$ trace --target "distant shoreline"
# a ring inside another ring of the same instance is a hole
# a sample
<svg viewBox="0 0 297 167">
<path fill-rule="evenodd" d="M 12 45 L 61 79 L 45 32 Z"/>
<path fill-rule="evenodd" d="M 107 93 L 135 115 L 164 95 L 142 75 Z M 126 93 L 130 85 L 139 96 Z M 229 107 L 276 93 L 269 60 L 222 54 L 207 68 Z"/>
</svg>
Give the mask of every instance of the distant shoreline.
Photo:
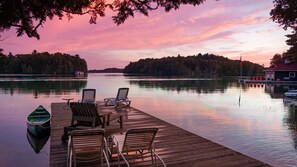
<svg viewBox="0 0 297 167">
<path fill-rule="evenodd" d="M 115 68 L 105 68 L 107 69 L 99 70 L 95 70 L 97 69 L 91 70 L 89 70 L 88 73 L 123 73 L 123 69 Z"/>
<path fill-rule="evenodd" d="M 73 75 L 69 75 L 63 74 L 58 75 L 56 74 L 57 75 L 53 74 L 0 74 L 0 77 L 73 77 Z"/>
<path fill-rule="evenodd" d="M 88 73 L 124 73 L 122 72 L 110 72 L 98 71 L 94 72 L 92 71 L 88 71 Z"/>
</svg>

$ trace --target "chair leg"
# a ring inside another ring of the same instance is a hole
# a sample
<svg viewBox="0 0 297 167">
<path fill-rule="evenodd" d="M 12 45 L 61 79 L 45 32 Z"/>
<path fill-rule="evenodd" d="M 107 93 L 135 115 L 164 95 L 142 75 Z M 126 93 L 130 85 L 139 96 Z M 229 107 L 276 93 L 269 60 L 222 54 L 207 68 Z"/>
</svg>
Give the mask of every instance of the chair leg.
<svg viewBox="0 0 297 167">
<path fill-rule="evenodd" d="M 109 135 L 107 139 L 108 143 L 107 141 L 108 145 L 107 143 L 108 152 L 107 153 L 109 154 L 109 158 L 112 158 L 113 152 L 113 138 L 110 136 Z M 111 143 L 111 147 L 110 145 Z"/>
<path fill-rule="evenodd" d="M 151 150 L 151 154 L 152 166 L 154 166 L 154 160 L 153 155 Z"/>
<path fill-rule="evenodd" d="M 132 101 L 128 101 L 127 104 L 127 106 L 130 106 L 131 102 Z"/>
<path fill-rule="evenodd" d="M 103 116 L 102 119 L 102 128 L 105 128 L 106 120 L 105 116 Z"/>
<path fill-rule="evenodd" d="M 103 150 L 101 148 L 101 167 L 103 167 Z"/>
<path fill-rule="evenodd" d="M 107 115 L 106 126 L 109 126 L 110 124 L 110 117 L 111 113 Z"/>
<path fill-rule="evenodd" d="M 120 162 L 119 164 L 120 158 L 120 154 L 118 149 L 117 147 L 117 151 L 118 157 L 117 155 L 118 162 L 118 166 L 120 167 Z"/>
<path fill-rule="evenodd" d="M 116 102 L 114 103 L 115 109 L 119 110 L 117 109 L 120 109 L 120 104 Z"/>
<path fill-rule="evenodd" d="M 62 142 L 65 143 L 66 143 L 69 137 L 70 132 L 74 130 L 78 130 L 78 128 L 74 126 L 66 126 L 68 127 L 64 127 L 64 132 L 61 138 Z"/>
<path fill-rule="evenodd" d="M 106 106 L 109 100 L 110 99 L 104 99 L 105 106 Z"/>
<path fill-rule="evenodd" d="M 110 164 L 107 156 L 105 151 L 103 151 L 103 154 L 106 161 L 108 167 L 110 167 Z M 103 165 L 103 160 L 102 163 Z"/>
<path fill-rule="evenodd" d="M 119 149 L 117 149 L 118 151 L 118 166 L 119 164 L 119 159 L 121 155 L 122 158 L 125 162 L 127 166 L 128 167 L 130 167 L 129 161 L 128 150 L 126 154 L 127 154 L 127 160 L 125 157 L 122 152 L 119 151 Z M 117 146 L 117 148 L 118 148 L 118 147 Z"/>
<path fill-rule="evenodd" d="M 69 159 L 71 159 L 70 155 L 71 156 L 70 150 L 71 152 L 70 147 L 70 143 L 68 143 L 67 156 L 67 160 L 66 164 L 67 162 L 67 167 L 70 167 L 71 165 L 71 160 Z M 70 142 L 70 141 L 71 140 L 67 141 Z"/>
<path fill-rule="evenodd" d="M 66 142 L 68 139 L 68 127 L 64 127 L 64 132 L 61 138 L 62 142 L 65 143 L 66 143 Z"/>
<path fill-rule="evenodd" d="M 123 126 L 123 118 L 122 114 L 119 118 L 120 127 L 122 130 Z"/>
</svg>

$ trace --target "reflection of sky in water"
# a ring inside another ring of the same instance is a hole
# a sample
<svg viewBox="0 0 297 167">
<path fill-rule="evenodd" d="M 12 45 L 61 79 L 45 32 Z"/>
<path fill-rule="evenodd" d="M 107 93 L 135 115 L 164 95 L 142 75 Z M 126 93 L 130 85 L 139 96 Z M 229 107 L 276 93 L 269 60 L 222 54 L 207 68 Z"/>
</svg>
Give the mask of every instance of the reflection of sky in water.
<svg viewBox="0 0 297 167">
<path fill-rule="evenodd" d="M 264 86 L 243 86 L 241 92 L 239 85 L 235 82 L 212 80 L 197 79 L 193 80 L 185 79 L 165 79 L 142 77 L 124 77 L 120 75 L 111 75 L 105 76 L 101 74 L 91 74 L 88 79 L 81 82 L 71 79 L 71 81 L 52 81 L 40 82 L 35 86 L 36 82 L 32 81 L 23 84 L 21 79 L 14 84 L 6 83 L 4 86 L 0 78 L 0 125 L 1 129 L 0 146 L 0 158 L 1 166 L 18 166 L 25 163 L 29 166 L 48 166 L 49 158 L 49 141 L 41 152 L 36 155 L 27 140 L 26 135 L 26 116 L 40 104 L 44 105 L 49 111 L 51 102 L 66 102 L 61 99 L 68 97 L 74 98 L 77 102 L 81 97 L 81 90 L 84 88 L 96 88 L 97 100 L 102 101 L 103 98 L 116 96 L 118 87 L 130 87 L 129 97 L 132 101 L 132 106 L 169 122 L 201 136 L 229 147 L 275 166 L 296 166 L 297 158 L 294 139 L 296 138 L 296 121 L 293 114 L 285 107 L 281 98 L 270 98 L 273 97 L 281 97 L 284 92 L 267 93 Z M 14 94 L 7 93 L 3 92 L 4 89 L 8 90 L 14 88 Z M 35 96 L 34 91 L 38 93 L 37 97 Z M 275 88 L 278 92 L 281 88 Z M 45 88 L 50 86 L 51 90 Z M 239 105 L 239 96 L 241 96 Z M 17 156 L 18 161 L 15 161 Z"/>
<path fill-rule="evenodd" d="M 202 93 L 198 94 L 191 90 L 185 91 L 165 91 L 159 87 L 154 87 L 146 85 L 145 89 L 133 88 L 134 92 L 133 101 L 133 106 L 158 117 L 187 130 L 251 156 L 276 166 L 290 166 L 295 165 L 297 159 L 296 152 L 294 148 L 294 142 L 291 137 L 292 133 L 288 129 L 283 120 L 289 108 L 284 107 L 282 99 L 272 99 L 269 94 L 264 93 L 264 87 L 259 86 L 253 87 L 246 87 L 240 93 L 240 87 L 235 85 L 226 87 L 224 91 L 213 91 L 210 93 Z M 239 103 L 239 97 L 241 93 L 240 104 Z M 132 85 L 136 85 L 134 82 Z"/>
<path fill-rule="evenodd" d="M 30 111 L 34 110 L 33 105 L 34 107 L 39 104 L 43 103 L 42 99 L 34 100 L 31 95 L 12 95 L 14 96 L 7 95 L 5 96 L 1 95 L 0 98 L 1 103 L 0 108 L 0 125 L 1 129 L 0 146 L 1 144 L 0 158 L 1 166 L 20 166 L 23 164 L 32 164 L 32 161 L 36 161 L 36 166 L 46 166 L 44 161 L 48 161 L 48 157 L 42 153 L 37 155 L 33 154 L 33 151 L 30 145 L 27 141 L 26 134 L 26 117 L 30 112 Z M 44 105 L 48 106 L 49 104 Z M 47 154 L 49 153 L 47 150 Z M 45 146 L 48 147 L 49 145 Z"/>
<path fill-rule="evenodd" d="M 48 82 L 45 78 L 41 81 L 37 81 L 25 79 L 13 79 L 10 78 L 6 79 L 0 79 L 0 125 L 1 129 L 0 142 L 0 158 L 1 166 L 5 167 L 8 166 L 36 166 L 40 167 L 44 166 L 48 166 L 49 158 L 49 140 L 40 153 L 36 154 L 28 142 L 27 137 L 26 116 L 36 108 L 37 106 L 42 105 L 51 112 L 50 105 L 53 102 L 62 102 L 62 98 L 69 97 L 69 96 L 73 97 L 79 96 L 79 90 L 83 88 L 86 84 L 86 81 L 55 81 L 51 78 Z"/>
</svg>

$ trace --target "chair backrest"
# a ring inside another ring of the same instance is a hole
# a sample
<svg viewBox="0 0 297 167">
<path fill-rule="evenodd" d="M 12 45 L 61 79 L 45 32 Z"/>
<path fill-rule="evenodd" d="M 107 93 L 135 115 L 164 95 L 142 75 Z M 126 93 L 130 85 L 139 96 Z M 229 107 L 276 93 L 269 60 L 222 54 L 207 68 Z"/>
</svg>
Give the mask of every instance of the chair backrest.
<svg viewBox="0 0 297 167">
<path fill-rule="evenodd" d="M 99 163 L 103 164 L 103 160 L 104 154 L 103 156 L 104 143 L 105 131 L 102 129 L 90 129 L 86 130 L 75 130 L 70 133 L 69 148 L 71 152 L 72 153 L 68 155 L 71 160 L 69 161 L 72 162 L 72 160 L 75 165 L 73 166 L 80 166 L 80 164 L 84 163 L 85 165 L 89 165 L 95 162 L 96 163 L 100 162 Z"/>
<path fill-rule="evenodd" d="M 83 89 L 82 96 L 82 102 L 85 103 L 95 103 L 96 101 L 96 89 Z"/>
<path fill-rule="evenodd" d="M 118 100 L 126 100 L 128 95 L 129 89 L 130 88 L 119 88 L 118 91 L 116 98 Z"/>
<path fill-rule="evenodd" d="M 101 124 L 99 117 L 99 114 L 98 114 L 96 105 L 92 103 L 84 103 L 72 102 L 71 101 L 70 106 L 72 113 L 72 120 L 71 124 L 73 127 L 75 120 L 78 126 L 84 126 L 95 127 Z"/>
<path fill-rule="evenodd" d="M 158 130 L 158 128 L 141 128 L 137 129 L 130 129 L 126 132 L 125 139 L 122 150 L 124 152 L 136 151 L 141 150 L 150 150 L 152 149 L 152 145 L 156 134 Z"/>
</svg>

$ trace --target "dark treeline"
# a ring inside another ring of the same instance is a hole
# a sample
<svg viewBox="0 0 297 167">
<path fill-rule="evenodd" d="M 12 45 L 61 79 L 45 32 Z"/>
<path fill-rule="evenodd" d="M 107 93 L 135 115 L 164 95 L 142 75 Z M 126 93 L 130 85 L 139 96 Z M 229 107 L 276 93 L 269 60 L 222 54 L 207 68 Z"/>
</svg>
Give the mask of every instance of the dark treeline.
<svg viewBox="0 0 297 167">
<path fill-rule="evenodd" d="M 36 99 L 39 95 L 44 95 L 48 96 L 52 94 L 57 95 L 65 94 L 69 94 L 72 92 L 78 92 L 82 89 L 86 87 L 88 81 L 84 80 L 70 80 L 59 81 L 53 80 L 29 81 L 25 81 L 21 80 L 17 82 L 13 81 L 6 81 L 0 82 L 0 93 L 3 94 L 10 94 L 12 95 L 16 93 L 19 94 L 28 94 L 32 93 Z"/>
<path fill-rule="evenodd" d="M 105 68 L 107 69 L 99 70 L 95 70 L 97 69 L 91 70 L 87 71 L 90 73 L 123 73 L 123 69 L 115 68 Z"/>
<path fill-rule="evenodd" d="M 166 91 L 170 91 L 183 92 L 183 91 L 188 92 L 194 92 L 198 94 L 205 93 L 210 93 L 219 92 L 224 93 L 228 86 L 229 86 L 233 83 L 227 80 L 162 80 L 164 81 L 156 80 L 157 81 L 152 80 L 148 81 L 145 80 L 137 81 L 132 80 L 128 82 L 132 85 L 138 85 L 139 87 L 148 89 L 149 88 L 156 88 L 161 89 Z"/>
<path fill-rule="evenodd" d="M 80 71 L 87 72 L 87 64 L 85 60 L 79 57 L 79 55 L 72 56 L 68 54 L 60 53 L 56 53 L 52 54 L 45 52 L 39 53 L 33 50 L 32 54 L 18 54 L 14 56 L 10 53 L 9 55 L 5 55 L 0 53 L 0 73 L 3 74 L 42 74 L 65 75 L 74 75 L 76 71 Z"/>
<path fill-rule="evenodd" d="M 246 61 L 235 60 L 231 60 L 227 58 L 221 56 L 217 56 L 212 54 L 200 54 L 193 56 L 182 57 L 179 55 L 176 57 L 169 57 L 158 59 L 149 58 L 145 59 L 141 59 L 136 62 L 130 62 L 124 69 L 123 73 L 129 73 L 150 75 L 161 76 L 186 76 L 190 77 L 209 76 L 240 76 L 240 63 L 242 63 L 242 75 L 245 76 L 257 75 L 262 74 L 264 67 L 258 64 Z"/>
<path fill-rule="evenodd" d="M 165 80 L 133 80 L 129 81 L 130 84 L 139 86 L 140 88 L 153 89 L 161 89 L 167 91 L 185 92 L 189 92 L 193 93 L 194 92 L 198 94 L 212 94 L 217 92 L 222 93 L 226 91 L 228 87 L 239 87 L 240 85 L 235 78 L 224 78 L 220 79 L 216 79 L 196 80 Z M 246 84 L 247 85 L 241 85 L 242 90 L 245 91 L 249 89 L 250 85 Z"/>
</svg>

